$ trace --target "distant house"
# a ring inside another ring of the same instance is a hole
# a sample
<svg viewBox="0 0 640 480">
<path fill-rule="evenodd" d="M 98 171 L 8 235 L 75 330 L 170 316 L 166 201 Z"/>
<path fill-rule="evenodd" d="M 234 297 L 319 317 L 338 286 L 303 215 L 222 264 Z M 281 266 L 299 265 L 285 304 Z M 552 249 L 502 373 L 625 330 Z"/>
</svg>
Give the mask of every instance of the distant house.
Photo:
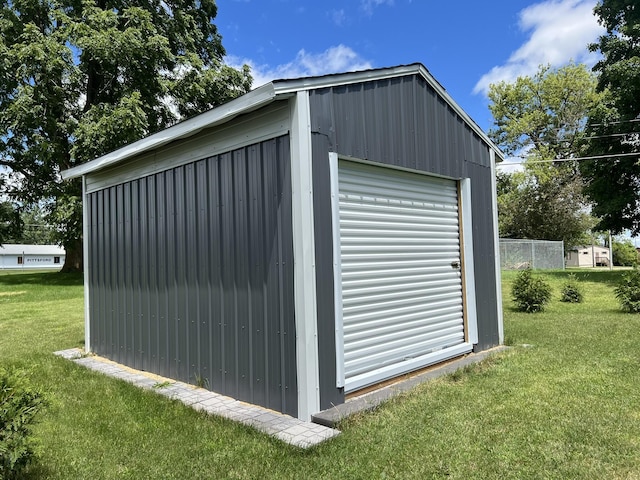
<svg viewBox="0 0 640 480">
<path fill-rule="evenodd" d="M 0 247 L 0 269 L 11 269 L 15 270 L 28 269 L 58 269 L 63 266 L 65 259 L 65 250 L 57 245 L 39 245 L 17 244 L 5 244 Z"/>
<path fill-rule="evenodd" d="M 586 267 L 609 266 L 611 261 L 611 254 L 609 248 L 595 245 L 590 245 L 576 248 L 568 251 L 566 255 L 566 267 Z"/>
</svg>

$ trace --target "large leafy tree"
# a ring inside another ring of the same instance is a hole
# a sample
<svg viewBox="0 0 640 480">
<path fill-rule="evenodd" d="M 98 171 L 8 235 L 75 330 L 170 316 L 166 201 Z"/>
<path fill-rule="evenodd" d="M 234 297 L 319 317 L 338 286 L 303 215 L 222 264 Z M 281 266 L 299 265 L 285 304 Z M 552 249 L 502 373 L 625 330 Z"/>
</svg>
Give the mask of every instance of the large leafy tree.
<svg viewBox="0 0 640 480">
<path fill-rule="evenodd" d="M 61 182 L 60 171 L 90 160 L 170 125 L 178 120 L 204 111 L 248 91 L 251 81 L 248 67 L 237 70 L 223 64 L 224 49 L 213 21 L 218 11 L 214 0 L 0 0 L 0 166 L 4 166 L 5 185 L 12 189 L 8 193 L 24 205 L 47 202 L 50 223 L 56 225 L 57 239 L 67 250 L 65 270 L 82 269 L 81 212 L 81 187 L 79 181 Z"/>
<path fill-rule="evenodd" d="M 18 237 L 19 238 L 21 227 L 21 220 L 19 210 L 10 202 L 4 201 L 0 203 L 0 246 L 5 243 L 14 243 Z"/>
<path fill-rule="evenodd" d="M 526 159 L 523 171 L 512 174 L 499 174 L 498 179 L 498 202 L 500 235 L 504 237 L 563 240 L 566 247 L 574 246 L 593 225 L 583 191 L 583 182 L 577 168 L 577 163 L 570 160 L 583 154 L 585 146 L 585 128 L 589 113 L 601 104 L 603 94 L 596 92 L 596 77 L 582 65 L 570 64 L 558 69 L 542 66 L 535 75 L 520 77 L 513 83 L 503 82 L 491 85 L 489 90 L 490 108 L 495 122 L 488 135 L 509 155 Z"/>
<path fill-rule="evenodd" d="M 599 73 L 598 90 L 609 93 L 605 107 L 594 111 L 590 118 L 590 155 L 606 157 L 581 164 L 582 173 L 588 183 L 586 191 L 594 203 L 594 213 L 601 218 L 599 228 L 619 233 L 628 228 L 635 234 L 640 234 L 640 7 L 637 0 L 603 0 L 595 7 L 595 12 L 606 31 L 596 44 L 591 45 L 591 49 L 602 53 L 602 58 L 593 69 Z"/>
<path fill-rule="evenodd" d="M 489 107 L 494 119 L 494 125 L 489 132 L 490 137 L 500 146 L 507 155 L 546 160 L 555 159 L 566 159 L 580 155 L 584 147 L 585 128 L 589 114 L 602 100 L 602 94 L 596 92 L 596 78 L 584 65 L 572 63 L 557 69 L 542 65 L 534 75 L 518 77 L 515 82 L 501 82 L 490 85 L 488 96 L 491 103 Z"/>
<path fill-rule="evenodd" d="M 583 185 L 579 177 L 567 178 L 566 174 L 549 164 L 529 164 L 523 171 L 510 174 L 498 172 L 498 214 L 500 236 L 504 238 L 521 238 L 563 241 L 566 249 L 575 246 L 583 241 L 586 232 L 593 228 L 595 222 L 585 208 L 585 198 L 582 192 Z"/>
</svg>

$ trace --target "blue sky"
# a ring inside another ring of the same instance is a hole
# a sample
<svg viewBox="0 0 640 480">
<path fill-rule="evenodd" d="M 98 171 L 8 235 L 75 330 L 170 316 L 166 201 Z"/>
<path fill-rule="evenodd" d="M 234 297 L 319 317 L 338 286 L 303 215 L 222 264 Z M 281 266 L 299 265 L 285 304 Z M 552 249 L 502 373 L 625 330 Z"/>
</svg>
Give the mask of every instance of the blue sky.
<svg viewBox="0 0 640 480">
<path fill-rule="evenodd" d="M 592 12 L 597 0 L 508 0 L 486 1 L 385 0 L 319 1 L 281 0 L 219 0 L 216 24 L 222 36 L 228 63 L 237 66 L 245 63 L 251 66 L 256 86 L 277 78 L 286 78 L 392 66 L 417 62 L 423 63 L 467 113 L 486 131 L 492 123 L 485 92 L 489 83 L 501 80 L 512 81 L 520 75 L 533 74 L 541 63 L 561 66 L 572 60 L 592 65 L 596 59 L 595 54 L 588 52 L 587 45 L 604 32 Z"/>
</svg>

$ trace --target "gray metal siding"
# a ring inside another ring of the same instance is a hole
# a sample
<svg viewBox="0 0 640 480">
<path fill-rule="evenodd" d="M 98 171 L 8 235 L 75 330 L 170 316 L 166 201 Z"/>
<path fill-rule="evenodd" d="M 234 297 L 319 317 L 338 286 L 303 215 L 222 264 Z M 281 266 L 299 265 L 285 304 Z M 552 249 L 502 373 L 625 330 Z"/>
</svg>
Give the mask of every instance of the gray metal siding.
<svg viewBox="0 0 640 480">
<path fill-rule="evenodd" d="M 489 147 L 437 93 L 425 80 L 416 75 L 319 89 L 310 91 L 311 125 L 312 135 L 325 138 L 326 151 L 315 147 L 313 162 L 327 163 L 329 150 L 341 155 L 453 178 L 470 178 L 472 183 L 472 205 L 476 301 L 479 341 L 475 349 L 483 350 L 499 344 L 493 233 L 492 197 Z M 327 191 L 330 180 L 327 170 L 314 167 L 314 195 L 319 197 Z M 328 248 L 316 251 L 317 265 L 331 264 L 333 252 Z M 320 218 L 330 218 L 330 204 L 318 201 L 315 205 L 314 215 Z M 316 225 L 316 235 L 327 236 L 332 227 L 329 220 L 322 225 Z M 329 335 L 328 329 L 319 331 L 319 345 L 327 345 L 329 341 L 323 341 L 322 334 Z M 327 290 L 322 295 L 333 306 L 333 294 Z M 321 363 L 321 369 L 336 367 L 327 360 L 327 364 Z M 322 321 L 332 323 L 326 316 Z"/>
<path fill-rule="evenodd" d="M 211 390 L 297 416 L 297 389 L 293 287 L 293 264 L 289 136 L 285 135 L 91 193 L 89 197 L 91 265 L 90 269 L 91 341 L 94 352 L 121 363 L 192 383 L 202 379 Z"/>
</svg>

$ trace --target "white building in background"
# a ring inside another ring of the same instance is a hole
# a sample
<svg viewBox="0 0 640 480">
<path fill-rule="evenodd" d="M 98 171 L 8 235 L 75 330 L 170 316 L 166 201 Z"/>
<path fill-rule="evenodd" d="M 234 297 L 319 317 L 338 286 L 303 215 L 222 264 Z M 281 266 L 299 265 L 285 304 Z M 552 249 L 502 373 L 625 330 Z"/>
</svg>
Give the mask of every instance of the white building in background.
<svg viewBox="0 0 640 480">
<path fill-rule="evenodd" d="M 592 267 L 603 266 L 608 267 L 611 263 L 611 256 L 610 249 L 607 247 L 593 245 L 576 248 L 567 252 L 566 257 L 566 267 Z"/>
<path fill-rule="evenodd" d="M 16 244 L 5 244 L 0 247 L 0 270 L 9 269 L 13 270 L 32 269 L 59 269 L 64 265 L 65 257 L 65 249 L 56 245 L 38 245 Z"/>
</svg>

